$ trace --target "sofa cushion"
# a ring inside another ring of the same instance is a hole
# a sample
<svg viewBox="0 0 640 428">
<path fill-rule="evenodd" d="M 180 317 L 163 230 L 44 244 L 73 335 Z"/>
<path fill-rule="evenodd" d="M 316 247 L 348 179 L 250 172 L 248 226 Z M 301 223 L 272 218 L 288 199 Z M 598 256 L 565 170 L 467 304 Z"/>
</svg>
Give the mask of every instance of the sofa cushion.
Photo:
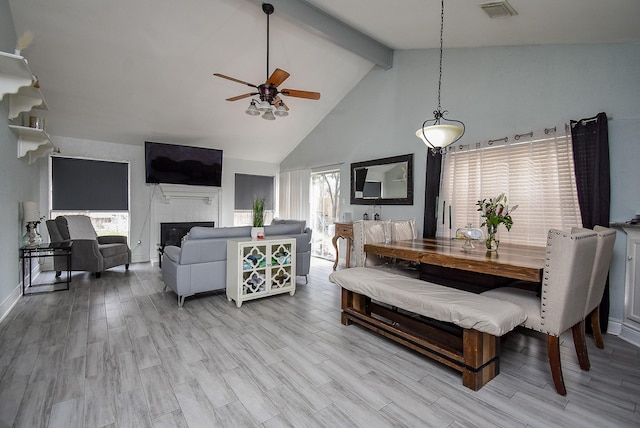
<svg viewBox="0 0 640 428">
<path fill-rule="evenodd" d="M 180 262 L 181 249 L 179 247 L 175 246 L 166 246 L 164 249 L 164 256 L 172 260 L 177 263 L 181 263 Z"/>
<path fill-rule="evenodd" d="M 290 219 L 281 219 L 275 218 L 271 221 L 271 225 L 282 224 L 300 224 L 301 226 L 301 230 L 304 230 L 306 226 L 306 220 Z"/>
<path fill-rule="evenodd" d="M 56 217 L 56 223 L 58 224 L 60 232 L 64 239 L 82 239 L 97 240 L 97 236 L 89 217 L 84 215 L 69 215 L 65 216 Z"/>
<path fill-rule="evenodd" d="M 100 244 L 98 248 L 100 252 L 104 258 L 110 258 L 121 254 L 125 254 L 128 252 L 128 248 L 126 244 L 118 243 L 112 243 L 108 244 Z"/>
<path fill-rule="evenodd" d="M 281 224 L 275 224 L 269 225 L 264 227 L 265 236 L 295 235 L 303 233 L 304 228 L 302 223 L 298 222 L 299 223 Z"/>
<path fill-rule="evenodd" d="M 190 240 L 198 239 L 221 238 L 249 237 L 251 232 L 251 226 L 226 227 L 218 228 L 196 226 L 191 228 L 188 235 Z"/>
</svg>

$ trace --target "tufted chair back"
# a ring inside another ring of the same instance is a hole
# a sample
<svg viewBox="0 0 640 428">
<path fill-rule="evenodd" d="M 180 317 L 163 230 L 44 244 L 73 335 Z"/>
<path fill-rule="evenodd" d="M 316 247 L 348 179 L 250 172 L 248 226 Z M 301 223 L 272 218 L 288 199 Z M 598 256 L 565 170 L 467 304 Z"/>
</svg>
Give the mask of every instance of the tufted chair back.
<svg viewBox="0 0 640 428">
<path fill-rule="evenodd" d="M 594 264 L 593 266 L 589 291 L 587 299 L 585 315 L 587 315 L 597 307 L 599 306 L 602 299 L 611 261 L 612 259 L 614 246 L 617 234 L 615 230 L 600 226 L 595 226 L 594 230 L 597 234 L 597 244 Z"/>
<path fill-rule="evenodd" d="M 587 231 L 572 234 L 556 230 L 550 230 L 547 237 L 547 247 L 541 294 L 540 311 L 540 322 L 538 326 L 534 320 L 530 327 L 548 334 L 558 336 L 565 331 L 584 319 L 584 314 L 591 275 L 590 270 L 583 267 L 592 265 L 595 256 L 597 241 L 595 232 Z M 528 328 L 526 320 L 524 326 Z"/>
<path fill-rule="evenodd" d="M 515 303 L 522 307 L 527 314 L 527 318 L 521 326 L 547 334 L 547 350 L 553 381 L 557 392 L 562 395 L 567 395 L 561 368 L 559 335 L 568 329 L 572 330 L 576 352 L 581 369 L 589 371 L 590 365 L 585 339 L 584 328 L 585 309 L 591 280 L 591 269 L 584 268 L 594 265 L 598 237 L 595 232 L 585 229 L 578 229 L 571 233 L 551 229 L 548 233 L 542 285 L 540 298 L 533 292 L 516 288 L 505 287 L 485 291 L 483 295 Z"/>
</svg>

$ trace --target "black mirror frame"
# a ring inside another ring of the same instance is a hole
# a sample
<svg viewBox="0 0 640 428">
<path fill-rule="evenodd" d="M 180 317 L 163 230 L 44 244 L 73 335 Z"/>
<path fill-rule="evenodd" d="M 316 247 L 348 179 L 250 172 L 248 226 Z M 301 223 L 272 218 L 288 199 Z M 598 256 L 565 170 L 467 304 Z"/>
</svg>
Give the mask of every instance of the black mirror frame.
<svg viewBox="0 0 640 428">
<path fill-rule="evenodd" d="M 414 192 L 413 179 L 413 154 L 403 155 L 360 162 L 352 163 L 350 168 L 351 182 L 351 196 L 350 201 L 351 205 L 413 205 Z M 395 163 L 400 163 L 407 162 L 407 198 L 365 198 L 356 198 L 356 178 L 355 169 L 359 168 L 390 164 Z"/>
</svg>

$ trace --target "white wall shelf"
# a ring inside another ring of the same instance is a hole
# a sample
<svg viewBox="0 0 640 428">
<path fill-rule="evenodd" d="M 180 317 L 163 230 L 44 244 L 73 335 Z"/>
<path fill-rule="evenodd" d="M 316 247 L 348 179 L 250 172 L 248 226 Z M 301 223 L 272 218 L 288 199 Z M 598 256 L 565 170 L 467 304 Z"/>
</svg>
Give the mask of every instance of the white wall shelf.
<svg viewBox="0 0 640 428">
<path fill-rule="evenodd" d="M 9 93 L 9 119 L 16 119 L 23 113 L 28 112 L 35 108 L 45 110 L 47 106 L 39 87 L 35 87 L 37 80 L 31 71 L 26 59 L 21 56 L 0 51 L 0 101 Z M 49 136 L 43 129 L 39 129 L 16 125 L 9 125 L 9 128 L 18 136 L 17 158 L 28 157 L 28 164 L 32 164 L 37 159 L 53 152 L 55 148 Z"/>
<path fill-rule="evenodd" d="M 17 93 L 9 95 L 9 119 L 15 119 L 23 112 L 28 112 L 34 109 L 47 110 L 47 106 L 40 89 L 32 86 L 24 86 L 19 89 Z"/>
<path fill-rule="evenodd" d="M 0 52 L 0 102 L 6 94 L 14 94 L 18 93 L 19 89 L 23 87 L 31 87 L 37 81 L 31 71 L 25 58 L 19 55 L 2 52 Z"/>
<path fill-rule="evenodd" d="M 32 164 L 37 158 L 42 157 L 54 151 L 55 148 L 49 136 L 44 130 L 28 127 L 13 125 L 9 125 L 9 127 L 18 137 L 18 158 L 28 156 L 28 164 Z"/>
<path fill-rule="evenodd" d="M 162 183 L 158 185 L 161 191 L 165 203 L 169 203 L 173 199 L 198 199 L 203 200 L 204 203 L 211 205 L 218 195 L 218 188 L 210 186 L 197 186 L 173 184 Z"/>
</svg>

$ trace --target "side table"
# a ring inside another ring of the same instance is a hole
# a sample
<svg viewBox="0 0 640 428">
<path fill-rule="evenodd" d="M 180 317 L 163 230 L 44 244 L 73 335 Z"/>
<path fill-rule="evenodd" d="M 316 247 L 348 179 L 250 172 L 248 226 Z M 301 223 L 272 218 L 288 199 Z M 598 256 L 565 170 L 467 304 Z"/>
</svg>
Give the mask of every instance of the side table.
<svg viewBox="0 0 640 428">
<path fill-rule="evenodd" d="M 351 249 L 353 236 L 353 223 L 335 223 L 335 231 L 334 236 L 332 239 L 332 243 L 335 249 L 336 256 L 335 261 L 333 266 L 333 270 L 336 270 L 338 263 L 339 258 L 337 241 L 340 238 L 346 239 L 346 250 L 345 259 L 346 267 L 349 268 L 350 264 Z"/>
<path fill-rule="evenodd" d="M 24 246 L 19 249 L 22 262 L 23 295 L 65 290 L 69 290 L 71 279 L 71 252 L 72 242 L 44 244 L 33 246 Z M 43 258 L 48 257 L 54 258 L 59 257 L 66 258 L 66 275 L 64 279 L 58 280 L 54 280 L 54 282 L 42 284 L 33 284 L 32 272 L 34 259 Z"/>
</svg>

